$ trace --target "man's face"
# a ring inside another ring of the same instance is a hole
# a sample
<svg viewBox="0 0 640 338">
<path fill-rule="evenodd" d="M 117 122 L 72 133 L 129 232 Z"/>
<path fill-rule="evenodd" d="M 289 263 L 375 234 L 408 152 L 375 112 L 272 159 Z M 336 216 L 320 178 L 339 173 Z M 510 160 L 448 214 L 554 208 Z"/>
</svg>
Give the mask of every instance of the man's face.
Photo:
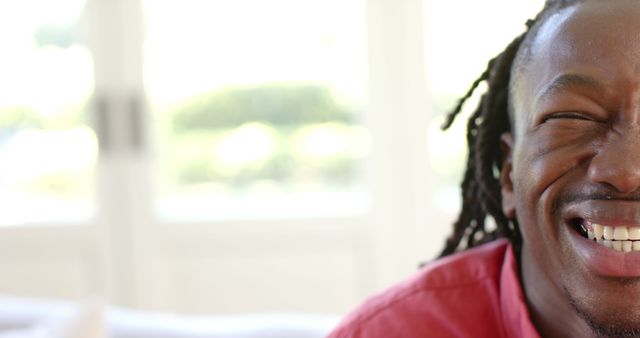
<svg viewBox="0 0 640 338">
<path fill-rule="evenodd" d="M 572 326 L 571 320 L 578 321 L 576 314 L 594 326 L 613 326 L 631 330 L 640 329 L 640 1 L 590 1 L 564 10 L 548 19 L 542 26 L 532 44 L 530 56 L 513 88 L 513 101 L 515 112 L 515 134 L 502 136 L 507 157 L 503 177 L 503 208 L 506 214 L 516 216 L 523 234 L 522 263 L 523 282 L 532 311 L 558 311 L 558 321 Z M 587 231 L 597 231 L 600 226 L 622 240 L 599 243 L 587 238 Z M 552 305 L 545 310 L 544 301 Z"/>
</svg>

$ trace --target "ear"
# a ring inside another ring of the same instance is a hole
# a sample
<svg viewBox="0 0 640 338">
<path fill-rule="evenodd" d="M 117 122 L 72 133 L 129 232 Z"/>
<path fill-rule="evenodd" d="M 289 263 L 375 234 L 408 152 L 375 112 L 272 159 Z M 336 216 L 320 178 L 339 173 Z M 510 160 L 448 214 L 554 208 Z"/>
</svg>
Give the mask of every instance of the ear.
<svg viewBox="0 0 640 338">
<path fill-rule="evenodd" d="M 500 177 L 502 201 L 502 209 L 507 218 L 511 219 L 515 218 L 515 200 L 512 177 L 513 171 L 513 163 L 512 159 L 513 157 L 514 141 L 511 133 L 505 133 L 501 135 L 501 148 L 503 160 L 502 168 Z"/>
</svg>

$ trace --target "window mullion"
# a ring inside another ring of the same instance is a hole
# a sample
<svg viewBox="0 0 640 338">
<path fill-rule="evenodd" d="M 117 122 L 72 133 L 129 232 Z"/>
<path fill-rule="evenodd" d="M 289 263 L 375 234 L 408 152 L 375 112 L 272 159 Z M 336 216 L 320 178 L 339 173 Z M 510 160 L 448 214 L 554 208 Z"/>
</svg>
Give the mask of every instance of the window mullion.
<svg viewBox="0 0 640 338">
<path fill-rule="evenodd" d="M 93 121 L 100 138 L 100 151 L 98 169 L 98 215 L 104 242 L 107 252 L 108 270 L 112 300 L 117 304 L 135 306 L 136 240 L 141 217 L 145 196 L 145 156 L 141 156 L 143 132 L 132 128 L 142 128 L 144 124 L 141 119 L 142 97 L 142 14 L 139 0 L 89 0 L 86 9 L 89 35 L 87 39 L 94 56 L 95 87 Z"/>
</svg>

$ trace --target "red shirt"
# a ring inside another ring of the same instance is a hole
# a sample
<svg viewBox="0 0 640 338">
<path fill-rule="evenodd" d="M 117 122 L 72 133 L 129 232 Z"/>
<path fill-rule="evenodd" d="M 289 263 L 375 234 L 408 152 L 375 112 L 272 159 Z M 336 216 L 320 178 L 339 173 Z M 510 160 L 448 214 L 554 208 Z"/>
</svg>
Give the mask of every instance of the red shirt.
<svg viewBox="0 0 640 338">
<path fill-rule="evenodd" d="M 540 337 L 530 320 L 519 280 L 516 260 L 509 242 L 505 238 L 463 252 L 440 259 L 428 265 L 415 276 L 368 300 L 359 308 L 347 317 L 341 323 L 328 338 L 411 338 L 434 337 L 525 337 Z"/>
</svg>

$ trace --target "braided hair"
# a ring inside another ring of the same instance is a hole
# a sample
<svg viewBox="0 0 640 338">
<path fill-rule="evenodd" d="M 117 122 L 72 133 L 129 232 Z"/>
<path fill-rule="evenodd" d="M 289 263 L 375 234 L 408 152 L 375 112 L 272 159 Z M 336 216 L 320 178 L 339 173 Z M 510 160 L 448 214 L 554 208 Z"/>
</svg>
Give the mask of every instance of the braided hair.
<svg viewBox="0 0 640 338">
<path fill-rule="evenodd" d="M 468 153 L 467 164 L 461 185 L 462 195 L 462 208 L 458 218 L 453 225 L 453 231 L 447 239 L 441 257 L 500 238 L 507 238 L 513 245 L 515 252 L 519 255 L 522 239 L 516 219 L 511 220 L 502 212 L 501 186 L 499 181 L 503 159 L 500 148 L 500 138 L 503 133 L 510 132 L 513 126 L 513 116 L 510 101 L 510 85 L 518 79 L 516 74 L 523 67 L 530 55 L 530 45 L 542 23 L 551 15 L 578 2 L 578 0 L 547 0 L 541 12 L 532 20 L 527 20 L 525 32 L 517 37 L 497 56 L 489 61 L 485 70 L 447 116 L 442 128 L 444 131 L 450 127 L 466 103 L 481 83 L 486 82 L 487 88 L 478 105 L 467 122 L 467 135 Z M 495 229 L 489 230 L 486 225 L 488 215 L 495 221 Z"/>
</svg>

